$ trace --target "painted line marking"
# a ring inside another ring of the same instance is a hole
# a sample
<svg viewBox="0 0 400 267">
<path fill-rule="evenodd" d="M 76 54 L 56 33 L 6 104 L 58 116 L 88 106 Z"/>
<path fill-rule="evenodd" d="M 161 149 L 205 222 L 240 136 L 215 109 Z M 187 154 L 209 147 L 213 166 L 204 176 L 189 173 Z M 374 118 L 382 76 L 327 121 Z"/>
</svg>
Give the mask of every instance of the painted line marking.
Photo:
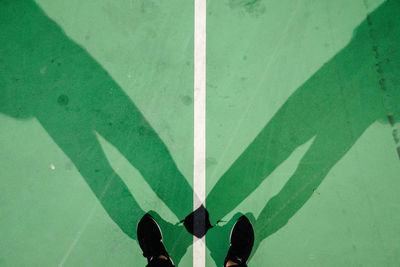
<svg viewBox="0 0 400 267">
<path fill-rule="evenodd" d="M 194 165 L 193 182 L 194 194 L 193 207 L 195 211 L 201 204 L 205 205 L 206 189 L 205 165 L 206 151 L 206 145 L 205 141 L 206 135 L 206 0 L 195 0 L 194 29 Z M 194 236 L 193 245 L 193 267 L 205 267 L 205 237 L 199 239 Z"/>
</svg>

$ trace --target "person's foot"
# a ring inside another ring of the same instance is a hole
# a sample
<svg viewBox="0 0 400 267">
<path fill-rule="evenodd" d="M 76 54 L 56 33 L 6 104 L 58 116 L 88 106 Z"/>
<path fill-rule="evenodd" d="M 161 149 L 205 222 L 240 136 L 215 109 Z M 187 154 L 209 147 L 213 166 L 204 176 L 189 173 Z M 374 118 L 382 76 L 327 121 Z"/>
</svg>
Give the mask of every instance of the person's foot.
<svg viewBox="0 0 400 267">
<path fill-rule="evenodd" d="M 162 237 L 162 233 L 160 227 L 151 215 L 147 213 L 142 218 L 139 222 L 137 226 L 137 236 L 139 244 L 143 252 L 143 256 L 147 258 L 148 262 L 149 262 L 155 259 L 162 259 L 170 261 L 173 265 L 173 263 L 168 254 L 163 243 Z"/>
<path fill-rule="evenodd" d="M 224 266 L 232 266 L 241 264 L 241 265 L 245 265 L 251 253 L 254 242 L 254 231 L 251 222 L 247 218 L 247 217 L 243 215 L 237 221 L 233 227 L 231 232 L 230 239 L 230 247 L 227 255 L 225 259 Z"/>
</svg>

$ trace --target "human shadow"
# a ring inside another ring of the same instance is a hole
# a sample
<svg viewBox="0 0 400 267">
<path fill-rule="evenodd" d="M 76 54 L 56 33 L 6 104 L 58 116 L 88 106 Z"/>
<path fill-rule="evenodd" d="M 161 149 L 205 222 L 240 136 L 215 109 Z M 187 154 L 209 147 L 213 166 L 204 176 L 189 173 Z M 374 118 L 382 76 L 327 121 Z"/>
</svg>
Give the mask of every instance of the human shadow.
<svg viewBox="0 0 400 267">
<path fill-rule="evenodd" d="M 246 149 L 223 175 L 209 194 L 206 201 L 212 222 L 222 218 L 231 211 L 248 196 L 299 146 L 314 138 L 310 147 L 299 163 L 295 172 L 277 195 L 270 199 L 254 223 L 256 237 L 254 253 L 260 242 L 286 225 L 290 218 L 304 205 L 332 168 L 349 150 L 368 127 L 376 121 L 393 123 L 400 118 L 399 104 L 400 100 L 400 23 L 400 0 L 388 0 L 366 17 L 366 18 L 355 30 L 352 38 L 348 45 L 325 64 L 309 79 L 292 94 Z M 223 250 L 219 245 L 206 242 L 217 265 L 221 265 L 229 244 Z M 227 234 L 220 227 L 221 234 L 213 233 L 215 241 Z M 219 228 L 210 230 L 215 231 Z"/>
<path fill-rule="evenodd" d="M 117 148 L 140 173 L 161 200 L 181 219 L 192 211 L 193 191 L 178 169 L 165 145 L 130 99 L 103 68 L 82 48 L 67 37 L 57 25 L 31 0 L 0 0 L 0 112 L 17 119 L 36 118 L 57 144 L 72 161 L 114 222 L 131 238 L 136 239 L 136 224 L 144 213 L 122 180 L 109 164 L 96 137 L 96 132 Z M 331 169 L 347 152 L 367 128 L 376 121 L 394 123 L 400 116 L 396 103 L 400 103 L 399 90 L 395 87 L 399 84 L 400 74 L 399 35 L 400 1 L 392 0 L 386 2 L 373 12 L 358 26 L 350 43 L 319 70 L 292 95 L 217 183 L 208 196 L 206 201 L 212 222 L 224 217 L 249 195 L 298 147 L 314 137 L 313 143 L 302 159 L 293 175 L 278 194 L 269 200 L 257 219 L 253 219 L 256 235 L 255 251 L 261 241 L 277 231 L 304 205 Z M 183 238 L 182 242 L 166 244 L 175 262 L 179 262 L 191 242 L 191 236 L 184 231 L 182 226 L 172 225 L 153 213 L 166 233 L 174 233 L 167 240 L 176 240 L 176 236 Z M 222 239 L 229 232 L 233 219 L 225 226 L 211 228 L 207 245 L 215 262 L 219 264 L 225 255 L 229 244 Z M 226 188 L 229 188 L 230 197 L 226 197 Z"/>
<path fill-rule="evenodd" d="M 145 213 L 138 204 L 128 188 L 109 163 L 96 136 L 96 132 L 113 145 L 140 173 L 155 193 L 171 210 L 179 218 L 183 218 L 192 211 L 193 199 L 193 190 L 174 162 L 166 146 L 135 105 L 101 65 L 92 58 L 86 50 L 67 37 L 60 27 L 52 20 L 31 0 L 0 0 L 0 112 L 17 119 L 35 118 L 74 164 L 108 214 L 121 230 L 131 238 L 136 239 L 136 226 L 138 221 Z M 171 250 L 176 262 L 186 251 L 176 247 L 177 254 Z M 182 225 L 175 229 L 184 229 Z M 192 237 L 186 232 L 187 238 Z"/>
</svg>

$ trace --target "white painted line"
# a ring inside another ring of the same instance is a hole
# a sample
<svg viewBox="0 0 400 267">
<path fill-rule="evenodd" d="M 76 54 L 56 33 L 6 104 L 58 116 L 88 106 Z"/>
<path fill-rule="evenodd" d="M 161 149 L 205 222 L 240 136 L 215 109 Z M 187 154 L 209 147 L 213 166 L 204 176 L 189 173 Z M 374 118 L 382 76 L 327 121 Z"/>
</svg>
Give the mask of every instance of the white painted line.
<svg viewBox="0 0 400 267">
<path fill-rule="evenodd" d="M 194 174 L 193 178 L 194 198 L 194 210 L 201 206 L 203 203 L 205 206 L 206 189 L 205 178 L 205 169 L 206 145 L 205 141 L 206 135 L 206 55 L 206 0 L 194 0 L 195 7 L 194 44 Z M 193 250 L 193 267 L 205 267 L 205 237 L 199 240 L 198 238 L 194 237 Z"/>
</svg>

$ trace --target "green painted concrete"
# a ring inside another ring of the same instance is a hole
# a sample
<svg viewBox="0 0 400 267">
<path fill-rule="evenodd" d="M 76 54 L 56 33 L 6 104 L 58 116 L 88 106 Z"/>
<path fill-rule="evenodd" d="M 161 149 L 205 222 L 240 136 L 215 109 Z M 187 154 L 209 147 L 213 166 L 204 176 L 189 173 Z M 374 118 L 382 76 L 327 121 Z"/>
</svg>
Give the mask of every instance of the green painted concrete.
<svg viewBox="0 0 400 267">
<path fill-rule="evenodd" d="M 141 266 L 146 262 L 136 242 L 136 223 L 146 211 L 154 210 L 166 221 L 158 220 L 164 230 L 167 247 L 178 263 L 193 239 L 182 226 L 172 226 L 192 211 L 193 119 L 193 8 L 192 3 L 152 1 L 55 1 L 9 0 L 0 2 L 0 43 L 1 181 L 1 221 L 0 266 Z M 192 262 L 190 251 L 182 262 L 185 266 Z M 175 245 L 178 238 L 181 246 Z"/>
<path fill-rule="evenodd" d="M 210 252 L 207 266 L 220 266 L 228 244 L 219 240 L 228 240 L 233 216 L 239 212 L 247 214 L 253 221 L 256 233 L 256 243 L 249 266 L 398 266 L 400 262 L 399 251 L 399 196 L 397 192 L 400 167 L 395 138 L 398 127 L 393 120 L 399 120 L 400 34 L 400 1 L 358 1 L 248 1 L 231 0 L 227 1 L 210 1 L 208 6 L 207 87 L 207 205 L 212 221 L 223 219 L 228 224 L 210 230 L 207 241 Z"/>
<path fill-rule="evenodd" d="M 256 243 L 249 266 L 398 266 L 400 262 L 400 216 L 398 134 L 399 103 L 400 35 L 400 2 L 375 0 L 331 1 L 289 0 L 224 0 L 207 2 L 207 206 L 213 223 L 223 220 L 207 233 L 207 266 L 221 266 L 227 250 L 230 229 L 240 213 L 247 214 L 255 225 Z M 181 266 L 192 266 L 191 237 L 177 222 L 192 211 L 193 133 L 193 1 L 125 0 L 77 1 L 43 0 L 0 0 L 0 266 L 144 266 L 146 262 L 136 242 L 136 223 L 144 213 L 151 210 L 163 230 L 165 243 L 174 261 Z"/>
</svg>

